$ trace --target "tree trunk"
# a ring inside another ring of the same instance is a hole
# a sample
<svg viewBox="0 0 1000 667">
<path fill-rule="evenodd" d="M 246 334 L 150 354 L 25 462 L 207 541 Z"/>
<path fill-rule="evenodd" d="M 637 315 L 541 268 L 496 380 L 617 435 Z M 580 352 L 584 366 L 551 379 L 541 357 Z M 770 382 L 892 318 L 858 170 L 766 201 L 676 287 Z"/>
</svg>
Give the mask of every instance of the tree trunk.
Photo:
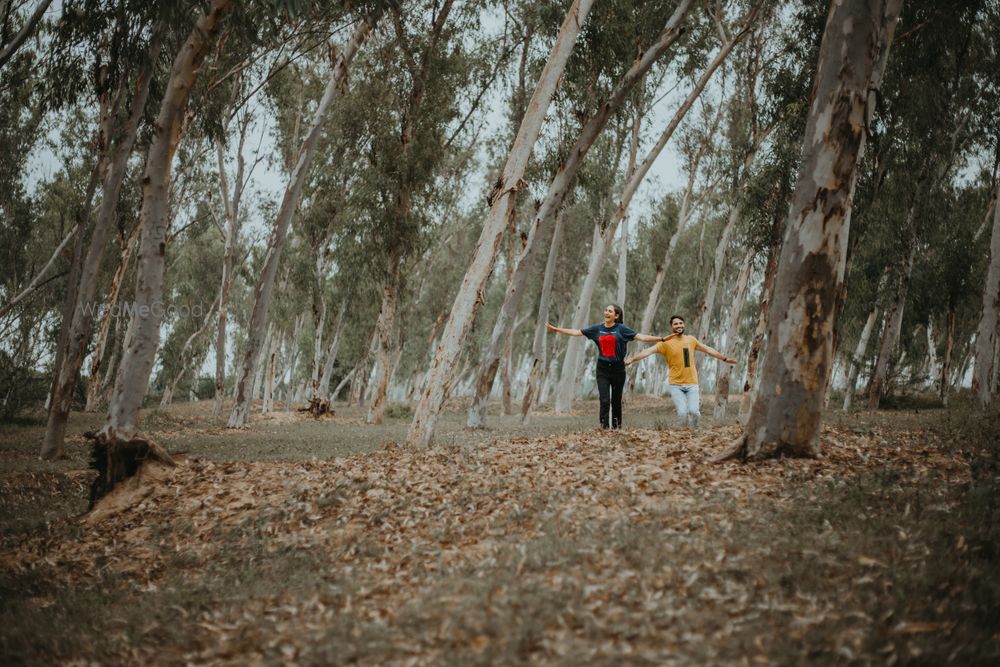
<svg viewBox="0 0 1000 667">
<path fill-rule="evenodd" d="M 627 280 L 628 236 L 628 220 L 626 215 L 621 223 L 618 253 L 618 266 L 616 303 L 624 309 L 626 309 Z M 629 150 L 629 168 L 634 169 L 640 140 L 641 124 L 643 115 L 640 111 L 634 115 Z"/>
<path fill-rule="evenodd" d="M 538 209 L 523 241 L 523 247 L 516 260 L 500 311 L 493 328 L 489 344 L 484 351 L 476 373 L 474 399 L 468 415 L 467 425 L 472 428 L 482 426 L 485 407 L 498 368 L 504 340 L 516 315 L 528 276 L 531 272 L 537 245 L 534 240 L 546 230 L 561 206 L 570 186 L 586 155 L 611 117 L 624 103 L 633 87 L 641 80 L 656 61 L 676 42 L 682 32 L 680 25 L 692 4 L 686 0 L 678 6 L 655 43 L 638 58 L 618 83 L 609 98 L 587 122 L 581 130 L 565 161 L 550 184 L 546 197 Z"/>
<path fill-rule="evenodd" d="M 876 306 L 869 314 L 859 337 L 858 342 L 850 361 L 842 409 L 845 413 L 851 409 L 856 388 L 858 374 L 863 363 L 869 340 L 875 324 L 878 318 L 879 310 Z"/>
<path fill-rule="evenodd" d="M 101 402 L 102 389 L 107 384 L 106 379 L 111 372 L 110 368 L 102 375 L 103 362 L 110 333 L 111 323 L 115 319 L 114 314 L 117 308 L 122 284 L 129 265 L 137 249 L 139 229 L 137 225 L 128 237 L 121 242 L 120 247 L 121 258 L 112 277 L 103 313 L 94 347 L 89 374 L 85 412 L 96 412 Z"/>
<path fill-rule="evenodd" d="M 833 319 L 836 297 L 843 275 L 851 210 L 858 165 L 864 149 L 866 125 L 870 121 L 900 9 L 902 0 L 846 0 L 831 5 L 821 46 L 803 145 L 801 165 L 776 275 L 760 390 L 743 434 L 721 458 L 753 458 L 783 453 L 798 456 L 817 456 L 821 414 L 832 350 Z"/>
<path fill-rule="evenodd" d="M 71 240 L 75 238 L 82 227 L 82 221 L 78 221 L 71 229 L 57 246 L 46 263 L 34 276 L 25 288 L 0 308 L 0 320 L 19 303 L 23 300 L 28 297 L 43 283 L 42 280 L 48 273 L 62 255 L 64 250 Z"/>
<path fill-rule="evenodd" d="M 548 256 L 545 268 L 534 333 L 529 373 L 524 392 L 521 409 L 521 423 L 526 425 L 533 400 L 536 396 L 540 397 L 541 381 L 547 365 L 547 338 L 544 324 L 549 318 L 549 307 L 556 263 L 562 241 L 563 229 L 563 215 L 559 213 L 556 218 Z"/>
<path fill-rule="evenodd" d="M 273 327 L 273 323 L 269 323 L 267 333 L 264 340 L 263 350 L 264 350 L 263 363 L 258 362 L 254 375 L 254 379 L 251 394 L 251 401 L 262 398 L 262 390 L 264 374 L 270 349 L 273 344 L 273 338 L 274 334 Z"/>
<path fill-rule="evenodd" d="M 236 396 L 227 427 L 236 428 L 246 426 L 249 406 L 246 383 L 256 363 L 269 314 L 269 310 L 279 261 L 289 226 L 301 196 L 322 128 L 324 118 L 332 103 L 338 96 L 352 60 L 369 34 L 377 17 L 365 18 L 361 20 L 348 42 L 340 52 L 332 70 L 323 95 L 314 113 L 312 123 L 300 148 L 296 164 L 290 176 L 268 245 L 255 294 L 254 305 L 248 329 L 244 358 L 238 371 Z"/>
<path fill-rule="evenodd" d="M 656 267 L 653 285 L 649 293 L 640 324 L 640 331 L 647 332 L 652 330 L 665 277 L 669 269 L 677 242 L 687 226 L 693 212 L 692 197 L 699 166 L 710 145 L 719 124 L 725 105 L 719 105 L 719 108 L 710 127 L 706 130 L 692 163 L 679 211 L 677 224 L 667 244 L 663 259 Z M 629 370 L 629 390 L 634 390 L 636 377 L 639 370 L 638 366 L 633 365 Z M 714 189 L 714 185 L 707 188 L 699 199 L 704 199 Z"/>
<path fill-rule="evenodd" d="M 953 304 L 949 304 L 949 308 L 946 319 L 946 341 L 941 370 L 939 395 L 944 405 L 948 405 L 949 390 L 951 386 L 951 374 L 955 337 L 955 332 L 956 316 L 955 309 Z"/>
<path fill-rule="evenodd" d="M 6 64 L 29 37 L 44 15 L 50 5 L 52 0 L 41 0 L 19 31 L 5 44 L 0 49 L 0 70 Z M 5 33 L 8 26 L 4 25 Z M 5 15 L 5 24 L 8 17 Z"/>
<path fill-rule="evenodd" d="M 427 378 L 427 382 L 407 435 L 407 443 L 424 447 L 431 443 L 438 414 L 454 378 L 452 374 L 461 352 L 462 344 L 480 303 L 484 302 L 483 289 L 490 274 L 517 190 L 521 188 L 522 177 L 553 95 L 577 36 L 594 0 L 573 0 L 528 106 L 503 171 L 490 197 L 491 209 L 485 221 L 473 256 L 455 300 Z"/>
<path fill-rule="evenodd" d="M 777 268 L 779 248 L 772 246 L 768 250 L 768 257 L 761 290 L 758 316 L 754 334 L 747 355 L 747 366 L 744 384 L 742 390 L 740 410 L 740 421 L 745 422 L 749 415 L 758 390 L 758 371 L 760 359 L 760 355 L 767 330 L 769 309 L 773 294 L 773 286 Z"/>
<path fill-rule="evenodd" d="M 140 407 L 145 396 L 158 345 L 163 306 L 163 280 L 169 221 L 169 195 L 172 161 L 177 147 L 190 93 L 202 62 L 209 51 L 223 16 L 231 6 L 231 0 L 213 0 L 207 11 L 200 19 L 175 58 L 171 74 L 154 127 L 154 136 L 147 157 L 143 180 L 143 197 L 140 215 L 140 237 L 134 310 L 125 338 L 122 357 L 112 397 L 108 421 L 101 433 L 110 440 L 131 438 L 135 433 Z"/>
<path fill-rule="evenodd" d="M 366 420 L 368 424 L 383 424 L 388 391 L 394 365 L 392 361 L 395 348 L 396 313 L 398 304 L 398 295 L 400 280 L 400 266 L 401 258 L 398 250 L 394 249 L 389 253 L 386 280 L 383 290 L 383 298 L 379 316 L 376 326 L 375 335 L 377 342 L 376 352 L 378 356 L 376 366 L 378 370 L 376 375 L 373 396 Z"/>
<path fill-rule="evenodd" d="M 723 340 L 722 349 L 732 345 L 732 341 L 736 340 L 739 331 L 740 317 L 748 291 L 750 277 L 752 265 L 752 254 L 748 252 L 745 258 L 735 285 L 735 295 L 730 310 L 730 317 L 727 331 Z M 715 404 L 713 415 L 715 419 L 721 419 L 725 417 L 727 408 L 730 385 L 730 377 L 732 366 L 719 360 L 716 377 Z"/>
<path fill-rule="evenodd" d="M 977 331 L 975 361 L 972 383 L 972 392 L 978 407 L 985 412 L 990 408 L 995 390 L 995 385 L 993 380 L 996 361 L 997 326 L 1000 321 L 1000 206 L 995 207 L 990 246 L 990 257 L 986 280 L 983 291 L 981 316 Z"/>
<path fill-rule="evenodd" d="M 340 307 L 332 339 L 325 358 L 322 373 L 319 381 L 318 386 L 314 387 L 313 400 L 324 400 L 328 399 L 329 385 L 340 344 L 347 301 L 343 301 Z"/>
<path fill-rule="evenodd" d="M 700 95 L 711 78 L 735 46 L 747 34 L 759 11 L 761 4 L 756 4 L 751 9 L 744 21 L 741 29 L 725 43 L 708 66 L 643 161 L 628 178 L 612 218 L 606 228 L 613 232 L 626 213 L 636 190 L 690 108 Z M 569 411 L 576 384 L 577 362 L 583 342 L 572 338 L 567 345 L 567 358 L 563 365 L 559 388 L 557 392 L 555 409 L 557 413 Z M 574 317 L 574 322 L 582 322 L 580 308 L 585 302 L 588 308 L 596 281 L 600 266 L 606 257 L 608 244 L 606 236 L 598 246 L 598 252 L 592 252 L 591 261 Z M 583 325 L 573 323 L 570 327 L 577 328 Z"/>
<path fill-rule="evenodd" d="M 218 299 L 212 305 L 201 326 L 187 338 L 180 352 L 180 366 L 174 377 L 168 384 L 161 398 L 160 408 L 165 408 L 170 405 L 177 386 L 189 368 L 198 364 L 203 355 L 198 354 L 194 346 L 195 342 L 205 330 L 212 320 Z"/>
<path fill-rule="evenodd" d="M 299 355 L 299 342 L 306 317 L 304 312 L 295 321 L 292 336 L 288 343 L 288 367 L 287 374 L 283 371 L 280 377 L 283 379 L 287 378 L 284 383 L 284 388 L 285 412 L 289 411 L 292 397 L 295 379 L 295 372 Z"/>
<path fill-rule="evenodd" d="M 718 285 L 730 241 L 737 222 L 741 214 L 741 203 L 737 201 L 731 210 L 715 250 L 713 269 L 706 291 L 706 295 L 696 316 L 698 322 L 697 339 L 702 340 L 707 338 L 710 327 Z"/>
<path fill-rule="evenodd" d="M 873 410 L 878 408 L 881 398 L 886 394 L 891 360 L 895 353 L 903 318 L 903 313 L 916 252 L 916 239 L 911 239 L 908 255 L 897 279 L 895 296 L 886 318 L 876 365 L 869 383 L 868 392 L 868 409 Z M 909 214 L 911 216 L 916 215 L 915 200 Z"/>
<path fill-rule="evenodd" d="M 225 150 L 221 140 L 217 145 L 217 157 L 221 194 L 226 222 L 220 295 L 219 316 L 217 326 L 215 349 L 215 391 L 212 414 L 217 416 L 222 414 L 224 400 L 229 292 L 232 284 L 234 269 L 234 254 L 238 244 L 240 203 L 245 184 L 243 176 L 245 165 L 243 150 L 249 122 L 249 114 L 241 124 L 237 152 L 237 167 L 232 196 L 230 197 L 228 181 L 225 168 Z"/>
<path fill-rule="evenodd" d="M 76 288 L 75 303 L 71 319 L 64 321 L 63 326 L 68 328 L 60 366 L 56 369 L 58 377 L 54 390 L 41 454 L 42 458 L 54 458 L 62 454 L 64 436 L 72 399 L 72 395 L 92 332 L 95 295 L 102 261 L 113 230 L 115 213 L 128 162 L 147 100 L 152 71 L 160 51 L 161 35 L 158 29 L 153 35 L 149 48 L 150 65 L 142 65 L 139 70 L 129 116 L 122 128 L 115 128 L 112 119 L 117 113 L 123 88 L 107 110 L 107 116 L 102 123 L 106 141 L 111 141 L 112 133 L 116 137 L 102 184 L 102 201 Z M 144 205 L 146 195 L 144 181 Z M 182 103 L 186 105 L 186 94 Z"/>
</svg>

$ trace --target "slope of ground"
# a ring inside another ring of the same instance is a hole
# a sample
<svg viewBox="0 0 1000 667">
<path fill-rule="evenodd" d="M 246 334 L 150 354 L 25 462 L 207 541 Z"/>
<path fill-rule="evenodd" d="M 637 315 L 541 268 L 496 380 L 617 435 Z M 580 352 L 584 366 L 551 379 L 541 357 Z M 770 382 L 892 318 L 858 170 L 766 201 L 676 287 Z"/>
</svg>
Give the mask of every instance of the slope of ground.
<svg viewBox="0 0 1000 667">
<path fill-rule="evenodd" d="M 101 502 L 92 514 L 76 518 L 61 510 L 46 525 L 7 533 L 0 559 L 0 649 L 9 662 L 396 664 L 895 664 L 990 663 L 1000 655 L 997 501 L 999 484 L 994 422 L 978 424 L 964 416 L 939 411 L 916 415 L 888 414 L 847 421 L 824 429 L 821 460 L 776 460 L 750 466 L 709 462 L 736 436 L 738 427 L 722 425 L 697 432 L 648 428 L 613 433 L 569 430 L 530 437 L 478 434 L 466 442 L 416 452 L 391 444 L 332 460 L 254 461 L 185 457 L 176 469 L 151 469 Z M 2 479 L 4 495 L 60 484 L 59 495 L 78 495 L 90 478 L 84 473 L 10 472 Z M 240 432 L 215 436 L 239 443 Z"/>
</svg>

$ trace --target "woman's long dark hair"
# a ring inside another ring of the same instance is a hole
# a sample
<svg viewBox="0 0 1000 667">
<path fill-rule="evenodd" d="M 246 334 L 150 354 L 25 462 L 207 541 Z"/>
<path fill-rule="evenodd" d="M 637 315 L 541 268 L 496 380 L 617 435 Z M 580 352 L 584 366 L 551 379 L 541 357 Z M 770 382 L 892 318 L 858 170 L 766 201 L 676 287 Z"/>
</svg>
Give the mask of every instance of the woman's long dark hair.
<svg viewBox="0 0 1000 667">
<path fill-rule="evenodd" d="M 615 311 L 616 315 L 616 323 L 623 324 L 623 309 L 619 305 L 615 304 L 610 304 Z"/>
</svg>

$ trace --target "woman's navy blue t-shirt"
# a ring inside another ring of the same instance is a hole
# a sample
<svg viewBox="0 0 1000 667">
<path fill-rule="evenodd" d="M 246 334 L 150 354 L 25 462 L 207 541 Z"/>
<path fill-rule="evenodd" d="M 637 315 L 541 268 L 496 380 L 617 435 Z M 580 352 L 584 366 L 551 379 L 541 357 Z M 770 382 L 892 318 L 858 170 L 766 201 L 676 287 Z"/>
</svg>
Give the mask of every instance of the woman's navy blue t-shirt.
<svg viewBox="0 0 1000 667">
<path fill-rule="evenodd" d="M 581 330 L 582 334 L 594 342 L 599 348 L 599 361 L 623 362 L 627 353 L 626 344 L 635 338 L 636 332 L 622 324 L 618 323 L 609 328 L 603 322 Z"/>
</svg>

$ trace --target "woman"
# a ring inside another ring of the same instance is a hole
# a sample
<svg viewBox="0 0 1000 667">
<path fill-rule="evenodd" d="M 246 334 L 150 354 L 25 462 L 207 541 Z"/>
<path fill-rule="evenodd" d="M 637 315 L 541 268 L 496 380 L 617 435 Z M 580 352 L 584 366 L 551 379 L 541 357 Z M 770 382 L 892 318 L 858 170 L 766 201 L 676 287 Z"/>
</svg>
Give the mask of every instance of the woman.
<svg viewBox="0 0 1000 667">
<path fill-rule="evenodd" d="M 616 429 L 621 427 L 622 419 L 622 392 L 625 384 L 626 374 L 624 361 L 627 343 L 633 339 L 652 343 L 659 342 L 662 338 L 636 333 L 622 323 L 623 313 L 621 306 L 611 304 L 604 309 L 604 322 L 584 329 L 565 329 L 546 323 L 546 328 L 554 332 L 572 336 L 585 336 L 597 345 L 599 352 L 596 371 L 596 379 L 600 400 L 600 421 L 602 428 L 609 428 L 609 408 L 611 413 L 611 427 Z"/>
</svg>

